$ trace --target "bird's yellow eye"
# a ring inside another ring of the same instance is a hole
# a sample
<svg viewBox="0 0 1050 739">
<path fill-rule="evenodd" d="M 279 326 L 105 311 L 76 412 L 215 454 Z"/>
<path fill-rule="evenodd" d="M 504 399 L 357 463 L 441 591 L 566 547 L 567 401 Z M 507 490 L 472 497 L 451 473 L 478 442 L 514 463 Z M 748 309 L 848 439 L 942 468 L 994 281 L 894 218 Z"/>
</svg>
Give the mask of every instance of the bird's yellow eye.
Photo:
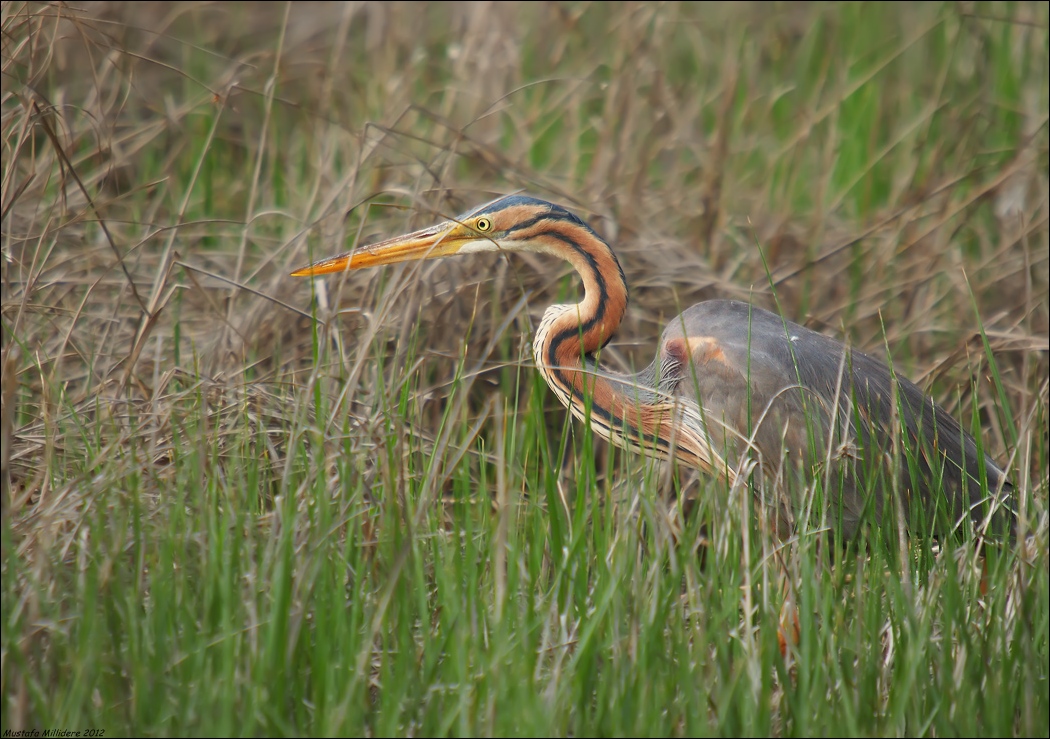
<svg viewBox="0 0 1050 739">
<path fill-rule="evenodd" d="M 480 232 L 487 232 L 491 230 L 492 226 L 492 221 L 488 218 L 482 217 L 476 220 L 475 226 L 476 230 Z"/>
</svg>

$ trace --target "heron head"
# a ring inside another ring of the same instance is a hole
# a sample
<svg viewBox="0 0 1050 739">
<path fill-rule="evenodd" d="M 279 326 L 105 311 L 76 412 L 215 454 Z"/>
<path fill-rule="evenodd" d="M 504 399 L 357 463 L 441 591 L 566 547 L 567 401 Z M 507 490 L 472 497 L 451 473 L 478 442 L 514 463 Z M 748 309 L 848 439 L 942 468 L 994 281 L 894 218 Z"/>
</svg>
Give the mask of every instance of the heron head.
<svg viewBox="0 0 1050 739">
<path fill-rule="evenodd" d="M 312 276 L 383 265 L 463 254 L 498 251 L 518 251 L 530 248 L 530 243 L 535 237 L 535 226 L 548 219 L 567 220 L 590 230 L 580 219 L 563 208 L 545 201 L 522 195 L 511 195 L 482 205 L 460 216 L 414 232 L 383 241 L 316 262 L 292 272 L 291 276 Z"/>
</svg>

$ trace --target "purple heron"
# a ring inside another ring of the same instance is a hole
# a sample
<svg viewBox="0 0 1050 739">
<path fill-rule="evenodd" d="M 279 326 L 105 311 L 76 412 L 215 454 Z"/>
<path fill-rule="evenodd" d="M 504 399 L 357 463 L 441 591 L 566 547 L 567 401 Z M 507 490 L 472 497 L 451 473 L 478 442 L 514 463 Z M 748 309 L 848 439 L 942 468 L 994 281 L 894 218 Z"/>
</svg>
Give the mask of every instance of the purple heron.
<svg viewBox="0 0 1050 739">
<path fill-rule="evenodd" d="M 958 528 L 966 522 L 1008 536 L 1015 528 L 1013 489 L 1005 474 L 948 413 L 911 382 L 895 374 L 884 362 L 767 311 L 741 302 L 715 300 L 696 304 L 671 321 L 663 333 L 654 363 L 633 376 L 599 369 L 596 355 L 611 339 L 625 315 L 629 294 L 622 268 L 610 247 L 590 226 L 565 208 L 532 197 L 513 195 L 490 202 L 449 221 L 317 262 L 292 272 L 292 276 L 312 276 L 409 261 L 486 252 L 532 251 L 566 259 L 583 281 L 583 299 L 577 304 L 552 305 L 544 313 L 533 342 L 536 365 L 555 395 L 575 416 L 614 444 L 656 457 L 670 458 L 732 482 L 740 475 L 758 473 L 766 480 L 801 484 L 772 486 L 800 490 L 817 478 L 828 483 L 822 513 L 835 516 L 832 528 L 850 538 L 865 520 L 879 521 L 895 489 L 907 507 L 908 518 Z M 763 495 L 782 535 L 787 533 L 807 502 L 798 493 Z"/>
</svg>

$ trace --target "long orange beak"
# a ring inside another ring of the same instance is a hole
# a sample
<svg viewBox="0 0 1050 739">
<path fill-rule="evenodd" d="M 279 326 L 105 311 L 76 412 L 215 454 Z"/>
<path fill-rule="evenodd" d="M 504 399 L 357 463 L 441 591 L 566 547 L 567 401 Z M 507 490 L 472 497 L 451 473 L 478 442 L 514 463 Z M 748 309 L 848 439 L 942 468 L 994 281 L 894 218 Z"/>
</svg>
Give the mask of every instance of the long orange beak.
<svg viewBox="0 0 1050 739">
<path fill-rule="evenodd" d="M 315 276 L 375 266 L 442 257 L 456 253 L 466 242 L 477 238 L 470 230 L 455 222 L 450 221 L 354 250 L 337 256 L 324 259 L 293 271 L 290 276 Z"/>
</svg>

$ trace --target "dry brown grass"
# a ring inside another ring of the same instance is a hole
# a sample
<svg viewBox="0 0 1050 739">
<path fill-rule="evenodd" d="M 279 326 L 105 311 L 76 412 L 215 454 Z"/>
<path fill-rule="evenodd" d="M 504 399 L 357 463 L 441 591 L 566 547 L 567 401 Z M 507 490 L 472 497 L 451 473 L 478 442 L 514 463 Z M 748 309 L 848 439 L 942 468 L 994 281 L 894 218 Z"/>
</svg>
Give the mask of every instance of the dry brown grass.
<svg viewBox="0 0 1050 739">
<path fill-rule="evenodd" d="M 883 354 L 886 347 L 953 409 L 968 408 L 973 390 L 991 404 L 978 313 L 1014 409 L 1030 416 L 1047 398 L 1047 269 L 1046 110 L 1023 110 L 1029 145 L 998 156 L 997 165 L 958 161 L 955 142 L 926 140 L 923 156 L 895 158 L 888 203 L 859 215 L 829 183 L 837 142 L 825 125 L 856 86 L 824 68 L 818 99 L 804 101 L 784 129 L 769 126 L 778 93 L 760 71 L 803 34 L 811 10 L 741 7 L 731 10 L 616 6 L 607 22 L 616 41 L 604 49 L 589 48 L 603 30 L 594 9 L 496 4 L 412 7 L 397 5 L 287 7 L 95 4 L 89 7 L 5 5 L 4 194 L 5 465 L 16 510 L 45 491 L 47 459 L 66 443 L 56 431 L 56 414 L 123 414 L 130 403 L 145 423 L 127 433 L 159 440 L 169 423 L 176 376 L 279 399 L 276 415 L 310 365 L 309 285 L 286 277 L 289 268 L 315 255 L 432 220 L 501 192 L 524 189 L 578 208 L 616 244 L 633 291 L 631 311 L 613 355 L 615 362 L 641 364 L 651 355 L 659 328 L 682 307 L 707 297 L 728 296 L 774 306 L 760 250 L 764 253 L 784 314 Z M 357 383 L 374 371 L 373 340 L 382 339 L 395 369 L 414 331 L 432 356 L 458 357 L 464 325 L 472 325 L 469 358 L 491 367 L 495 360 L 478 356 L 509 311 L 520 311 L 508 331 L 524 333 L 564 284 L 565 267 L 535 258 L 512 262 L 480 257 L 398 273 L 398 287 L 377 287 L 383 278 L 369 273 L 340 281 L 320 315 L 347 338 L 341 361 Z M 683 82 L 667 71 L 674 55 L 658 41 L 673 30 L 693 45 L 703 74 Z M 893 125 L 903 139 L 956 101 L 935 99 L 922 117 Z M 546 57 L 553 71 L 547 83 L 521 77 L 524 56 Z M 818 171 L 804 183 L 775 183 L 778 166 Z M 985 418 L 998 457 L 1009 451 L 996 411 Z M 451 377 L 453 363 L 424 358 L 438 388 Z M 794 187 L 809 188 L 818 202 L 807 212 L 793 212 Z M 928 30 L 936 16 L 914 9 L 914 27 Z M 976 123 L 958 120 L 960 137 L 977 136 Z M 373 201 L 409 206 L 408 212 L 365 207 Z M 556 140 L 538 144 L 558 124 Z"/>
</svg>

